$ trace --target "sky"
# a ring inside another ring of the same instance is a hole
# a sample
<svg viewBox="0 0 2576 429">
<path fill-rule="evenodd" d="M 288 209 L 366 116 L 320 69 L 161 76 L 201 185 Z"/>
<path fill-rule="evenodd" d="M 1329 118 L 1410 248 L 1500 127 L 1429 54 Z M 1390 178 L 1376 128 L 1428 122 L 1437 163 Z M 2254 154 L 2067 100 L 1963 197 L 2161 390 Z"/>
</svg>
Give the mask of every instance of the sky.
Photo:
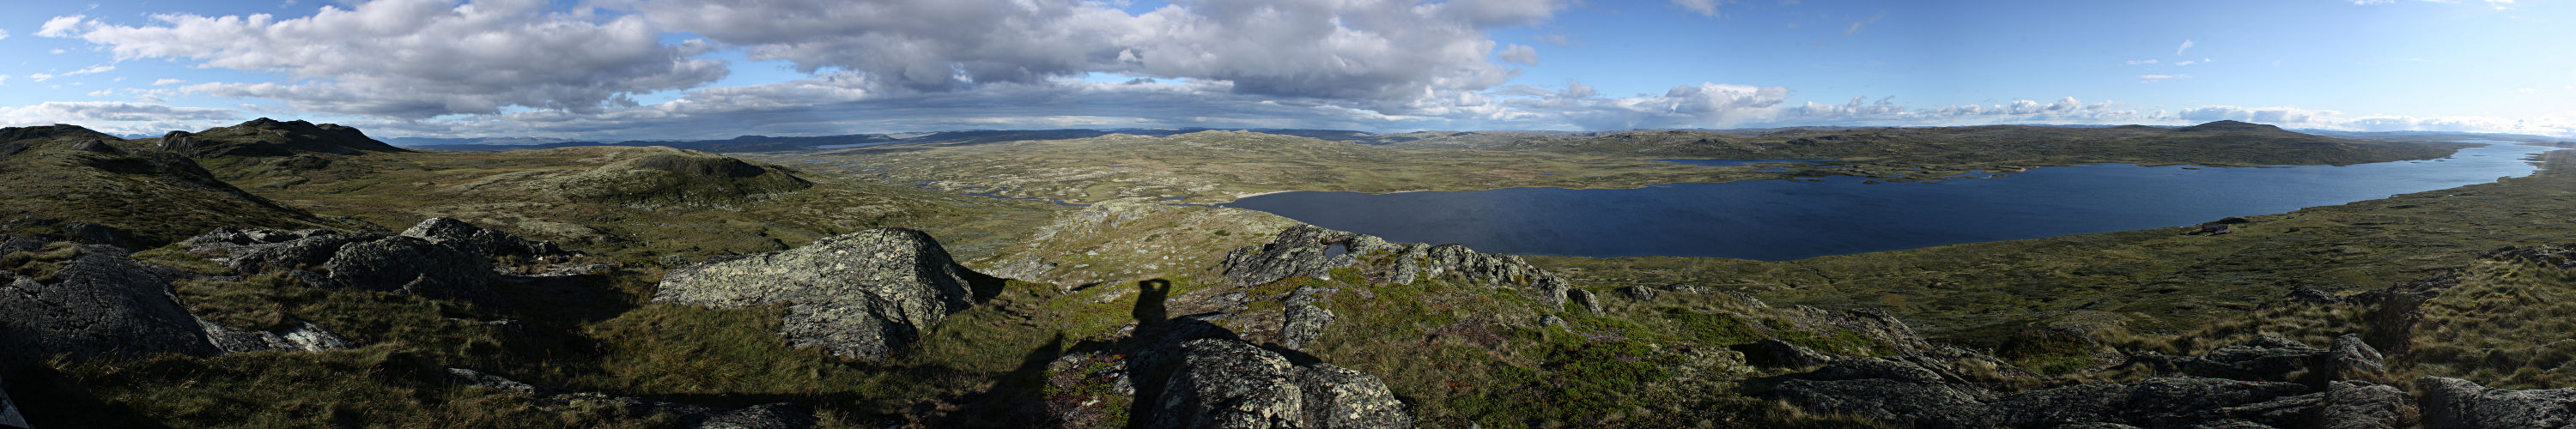
<svg viewBox="0 0 2576 429">
<path fill-rule="evenodd" d="M 2576 2 L 2561 0 L 2331 0 L 2139 2 L 2039 1 L 1964 2 L 1771 0 L 1183 0 L 745 0 L 149 0 L 94 3 L 4 0 L 12 12 L 1 24 L 0 59 L 0 127 L 68 123 L 129 135 L 212 128 L 261 117 L 347 124 L 376 136 L 682 139 L 986 129 L 1213 127 L 1340 129 L 1379 132 L 1434 130 L 1574 130 L 2018 124 L 2190 124 L 2230 118 L 2298 129 L 2471 131 L 2576 136 Z"/>
</svg>

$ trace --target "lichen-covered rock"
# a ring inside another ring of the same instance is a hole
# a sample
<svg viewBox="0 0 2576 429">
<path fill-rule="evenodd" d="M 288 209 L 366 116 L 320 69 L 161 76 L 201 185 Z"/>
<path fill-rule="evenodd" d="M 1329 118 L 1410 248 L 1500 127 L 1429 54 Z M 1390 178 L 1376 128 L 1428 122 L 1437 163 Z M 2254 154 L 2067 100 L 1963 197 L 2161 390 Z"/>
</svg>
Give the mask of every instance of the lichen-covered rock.
<svg viewBox="0 0 2576 429">
<path fill-rule="evenodd" d="M 4 390 L 0 390 L 0 427 L 19 428 L 26 428 L 30 426 L 20 411 Z M 6 386 L 5 380 L 0 380 L 0 386 Z"/>
<path fill-rule="evenodd" d="M 0 368 L 29 364 L 62 353 L 77 359 L 99 356 L 137 356 L 154 353 L 176 353 L 203 356 L 219 353 L 192 315 L 173 296 L 169 281 L 184 275 L 176 270 L 135 261 L 122 249 L 103 245 L 83 245 L 63 250 L 72 253 L 61 261 L 38 261 L 30 264 L 56 263 L 49 275 L 30 276 L 0 272 Z"/>
<path fill-rule="evenodd" d="M 1231 282 L 1241 285 L 1257 285 L 1297 276 L 1328 278 L 1333 268 L 1358 267 L 1365 278 L 1340 280 L 1368 283 L 1410 284 L 1422 278 L 1452 278 L 1476 285 L 1499 287 L 1521 287 L 1535 294 L 1539 301 L 1551 306 L 1564 306 L 1571 287 L 1560 278 L 1533 266 L 1515 256 L 1479 253 L 1459 245 L 1395 244 L 1373 236 L 1325 229 L 1311 225 L 1298 225 L 1282 231 L 1272 243 L 1238 248 L 1227 255 L 1222 266 L 1224 276 Z"/>
<path fill-rule="evenodd" d="M 2424 392 L 2420 402 L 2423 424 L 2432 428 L 2497 429 L 2518 428 L 2563 428 L 2576 424 L 2576 388 L 2517 390 L 2492 389 L 2467 380 L 2442 377 L 2423 377 L 2415 384 Z"/>
<path fill-rule="evenodd" d="M 2411 397 L 2404 392 L 2394 387 L 2354 381 L 2335 381 L 2330 384 L 2316 414 L 2317 426 L 2326 429 L 2382 429 L 2410 426 L 2407 417 L 2417 414 Z"/>
<path fill-rule="evenodd" d="M 1318 337 L 1329 324 L 1335 320 L 1335 315 L 1330 311 L 1314 305 L 1318 294 L 1327 292 L 1329 289 L 1310 287 L 1302 287 L 1290 294 L 1285 301 L 1286 306 L 1283 313 L 1279 344 L 1290 349 L 1301 349 L 1305 343 Z"/>
<path fill-rule="evenodd" d="M 526 240 L 509 233 L 484 228 L 451 218 L 433 216 L 404 231 L 399 235 L 424 239 L 430 242 L 489 257 L 518 257 L 540 259 L 570 256 L 573 252 L 567 252 L 550 242 Z"/>
<path fill-rule="evenodd" d="M 1293 379 L 1303 395 L 1303 428 L 1402 428 L 1411 426 L 1411 418 L 1405 411 L 1402 404 L 1381 381 L 1372 375 L 1324 363 L 1316 363 L 1296 368 Z"/>
<path fill-rule="evenodd" d="M 1166 428 L 1410 428 L 1411 418 L 1382 382 L 1367 374 L 1322 363 L 1294 365 L 1281 355 L 1235 339 L 1205 338 L 1183 342 L 1177 349 L 1182 356 L 1162 390 L 1151 427 Z"/>
<path fill-rule="evenodd" d="M 826 238 L 800 248 L 711 262 L 675 270 L 663 279 L 653 301 L 723 308 L 738 308 L 782 304 L 788 308 L 780 332 L 794 346 L 822 348 L 838 356 L 878 360 L 927 333 L 944 317 L 973 306 L 972 283 L 986 278 L 957 264 L 928 234 L 909 229 L 887 228 Z"/>
<path fill-rule="evenodd" d="M 2329 376 L 2334 379 L 2348 379 L 2381 374 L 2386 371 L 2384 356 L 2377 350 L 2366 343 L 2357 334 L 2346 334 L 2336 338 L 2326 357 L 2331 360 L 2329 367 L 2333 373 Z"/>
<path fill-rule="evenodd" d="M 1165 428 L 1287 428 L 1302 427 L 1304 395 L 1291 378 L 1294 367 L 1282 356 L 1239 341 L 1203 339 L 1182 344 L 1182 360 L 1165 386 L 1154 427 Z"/>
<path fill-rule="evenodd" d="M 328 280 L 341 287 L 401 292 L 432 298 L 485 299 L 492 295 L 487 285 L 493 273 L 490 263 L 479 256 L 414 237 L 394 236 L 340 247 L 324 265 Z"/>
</svg>

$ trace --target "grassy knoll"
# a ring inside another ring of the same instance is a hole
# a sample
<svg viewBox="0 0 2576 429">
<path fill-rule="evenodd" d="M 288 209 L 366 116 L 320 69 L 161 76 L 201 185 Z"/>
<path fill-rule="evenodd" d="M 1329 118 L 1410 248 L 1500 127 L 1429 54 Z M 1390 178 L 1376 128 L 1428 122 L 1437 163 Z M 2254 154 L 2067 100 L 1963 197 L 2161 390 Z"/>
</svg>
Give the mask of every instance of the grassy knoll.
<svg viewBox="0 0 2576 429">
<path fill-rule="evenodd" d="M 2058 326 L 2097 328 L 2124 326 L 2141 331 L 2181 331 L 2225 315 L 2245 312 L 2301 286 L 2333 291 L 2370 289 L 2467 264 L 2478 252 L 2503 246 L 2557 243 L 2576 235 L 2576 221 L 2555 214 L 2576 210 L 2576 154 L 2560 151 L 2542 155 L 2543 169 L 2531 177 L 2255 217 L 2229 235 L 2185 235 L 2179 229 L 2156 229 L 1983 243 L 1772 262 L 1706 258 L 1527 258 L 1579 283 L 1597 285 L 1689 283 L 1743 290 L 1772 301 L 1835 308 L 1882 307 L 1898 314 L 1929 335 L 1990 345 L 2023 328 Z"/>
</svg>

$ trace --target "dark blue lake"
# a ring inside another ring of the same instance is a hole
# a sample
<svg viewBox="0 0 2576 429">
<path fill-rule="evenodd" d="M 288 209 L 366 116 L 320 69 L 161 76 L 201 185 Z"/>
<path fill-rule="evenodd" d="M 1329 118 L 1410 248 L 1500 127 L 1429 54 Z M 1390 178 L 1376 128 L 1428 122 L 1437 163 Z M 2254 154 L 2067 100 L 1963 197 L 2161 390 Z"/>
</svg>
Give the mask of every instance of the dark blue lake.
<svg viewBox="0 0 2576 429">
<path fill-rule="evenodd" d="M 2356 165 L 2254 168 L 2146 167 L 2128 164 L 2045 167 L 1992 179 L 1958 178 L 1932 183 L 1865 183 L 1860 177 L 1832 177 L 1817 181 L 1778 180 L 1671 184 L 1638 189 L 1582 190 L 1551 188 L 1514 188 L 1479 191 L 1370 194 L 1346 192 L 1291 192 L 1248 197 L 1224 206 L 1261 210 L 1328 228 L 1380 236 L 1395 242 L 1458 243 L 1486 252 L 1571 256 L 1679 256 L 1782 260 L 1965 243 L 2193 225 L 2226 217 L 2268 214 L 2490 182 L 2499 178 L 2527 176 L 2537 170 L 2529 155 L 2554 149 L 2477 140 L 2489 146 L 2464 149 L 2451 158 Z"/>
</svg>

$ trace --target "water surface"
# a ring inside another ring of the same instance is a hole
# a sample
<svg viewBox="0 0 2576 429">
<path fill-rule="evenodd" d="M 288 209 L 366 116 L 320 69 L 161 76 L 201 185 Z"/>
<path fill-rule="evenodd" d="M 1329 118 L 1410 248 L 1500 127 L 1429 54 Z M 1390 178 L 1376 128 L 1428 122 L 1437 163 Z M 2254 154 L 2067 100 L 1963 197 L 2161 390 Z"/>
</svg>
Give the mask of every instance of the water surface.
<svg viewBox="0 0 2576 429">
<path fill-rule="evenodd" d="M 2038 168 L 1997 178 L 1955 178 L 1933 183 L 1862 183 L 1867 179 L 1837 176 L 1815 181 L 1776 180 L 1670 184 L 1638 189 L 1590 190 L 1519 188 L 1456 192 L 1413 192 L 1377 195 L 1347 192 L 1289 192 L 1250 197 L 1224 205 L 1266 211 L 1327 228 L 1376 235 L 1397 242 L 1459 243 L 1486 252 L 1573 256 L 1686 256 L 1781 260 L 1964 243 L 2192 225 L 2231 216 L 2261 215 L 2490 182 L 2537 171 L 2529 156 L 2553 148 L 2513 145 L 2509 142 L 2475 141 L 2489 146 L 2464 149 L 2451 158 L 2356 165 L 2236 168 L 2110 164 Z"/>
</svg>

